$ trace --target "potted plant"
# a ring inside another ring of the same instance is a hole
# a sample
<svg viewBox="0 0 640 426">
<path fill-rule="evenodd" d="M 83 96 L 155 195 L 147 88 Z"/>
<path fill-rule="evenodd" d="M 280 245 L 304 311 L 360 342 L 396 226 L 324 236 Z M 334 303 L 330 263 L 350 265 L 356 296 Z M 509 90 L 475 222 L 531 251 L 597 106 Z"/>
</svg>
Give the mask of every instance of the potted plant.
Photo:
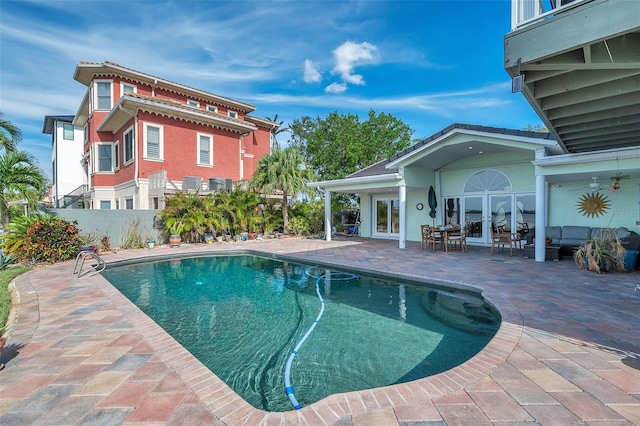
<svg viewBox="0 0 640 426">
<path fill-rule="evenodd" d="M 97 231 L 92 232 L 82 233 L 78 234 L 79 248 L 80 251 L 87 251 L 94 252 L 96 251 L 99 235 Z"/>
<path fill-rule="evenodd" d="M 621 189 L 622 186 L 620 182 L 621 180 L 630 179 L 630 175 L 623 175 L 619 172 L 614 176 L 610 178 L 611 183 L 609 188 L 611 192 L 616 192 Z"/>
<path fill-rule="evenodd" d="M 578 248 L 574 254 L 574 261 L 580 268 L 599 273 L 606 272 L 613 268 L 620 271 L 624 271 L 624 260 L 626 251 L 616 233 L 612 231 L 603 231 L 596 234 L 592 234 L 588 240 Z"/>
<path fill-rule="evenodd" d="M 150 239 L 146 241 L 147 248 L 149 249 L 153 249 L 155 245 L 155 240 Z"/>
<path fill-rule="evenodd" d="M 213 243 L 213 239 L 214 239 L 213 235 L 204 235 L 204 241 L 206 244 L 210 244 Z"/>
</svg>

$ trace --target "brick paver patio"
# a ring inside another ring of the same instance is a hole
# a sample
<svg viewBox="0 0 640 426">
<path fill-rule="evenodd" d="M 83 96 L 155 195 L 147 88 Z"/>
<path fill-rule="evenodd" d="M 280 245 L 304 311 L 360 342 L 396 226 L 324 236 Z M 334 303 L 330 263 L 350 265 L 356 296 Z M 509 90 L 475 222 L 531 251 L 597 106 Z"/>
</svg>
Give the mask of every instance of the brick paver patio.
<svg viewBox="0 0 640 426">
<path fill-rule="evenodd" d="M 107 262 L 142 257 L 236 250 L 244 250 L 283 255 L 314 263 L 323 263 L 478 288 L 503 314 L 503 325 L 493 341 L 471 360 L 442 374 L 404 384 L 332 396 L 295 412 L 269 413 L 251 407 L 99 275 L 77 279 L 72 274 L 73 262 L 37 268 L 15 280 L 19 304 L 2 358 L 7 367 L 0 372 L 0 425 L 138 424 L 229 425 L 288 424 L 389 425 L 579 424 L 600 425 L 640 424 L 640 291 L 633 291 L 640 282 L 640 272 L 596 274 L 577 269 L 571 259 L 542 263 L 501 252 L 489 257 L 489 248 L 472 247 L 468 253 L 420 251 L 419 244 L 411 243 L 402 251 L 394 241 L 351 238 L 328 242 L 308 239 L 290 239 L 207 245 L 184 245 L 179 248 L 157 247 L 152 250 L 126 251 L 103 256 Z"/>
</svg>

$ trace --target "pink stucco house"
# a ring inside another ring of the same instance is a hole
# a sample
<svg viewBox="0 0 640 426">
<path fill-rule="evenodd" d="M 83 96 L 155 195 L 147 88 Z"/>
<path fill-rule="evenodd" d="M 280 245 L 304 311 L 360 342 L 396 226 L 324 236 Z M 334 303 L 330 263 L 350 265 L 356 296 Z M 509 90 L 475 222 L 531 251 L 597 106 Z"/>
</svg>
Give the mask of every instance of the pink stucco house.
<svg viewBox="0 0 640 426">
<path fill-rule="evenodd" d="M 163 207 L 165 195 L 180 189 L 205 191 L 223 189 L 251 178 L 258 160 L 270 151 L 270 133 L 279 123 L 248 115 L 256 109 L 253 105 L 166 80 L 107 61 L 100 63 L 80 62 L 75 69 L 74 79 L 86 86 L 87 90 L 73 121 L 73 125 L 85 128 L 82 161 L 87 183 L 82 196 L 85 208 L 100 209 L 155 209 Z"/>
</svg>

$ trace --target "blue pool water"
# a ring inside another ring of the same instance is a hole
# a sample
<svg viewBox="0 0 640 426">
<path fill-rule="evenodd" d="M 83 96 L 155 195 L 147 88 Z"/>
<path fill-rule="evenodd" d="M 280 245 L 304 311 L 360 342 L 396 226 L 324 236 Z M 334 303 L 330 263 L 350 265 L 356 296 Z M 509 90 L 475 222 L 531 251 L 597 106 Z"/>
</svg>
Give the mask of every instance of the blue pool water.
<svg viewBox="0 0 640 426">
<path fill-rule="evenodd" d="M 292 401 L 285 391 L 285 372 L 289 360 L 290 391 L 301 406 L 308 405 L 334 393 L 366 389 L 411 381 L 445 371 L 467 360 L 484 347 L 497 331 L 500 323 L 500 315 L 475 293 L 388 280 L 377 277 L 249 255 L 173 259 L 108 267 L 102 275 L 254 407 L 268 411 L 285 411 L 293 409 Z M 324 310 L 314 329 L 310 331 L 323 306 Z M 291 352 L 307 336 L 293 358 Z"/>
</svg>

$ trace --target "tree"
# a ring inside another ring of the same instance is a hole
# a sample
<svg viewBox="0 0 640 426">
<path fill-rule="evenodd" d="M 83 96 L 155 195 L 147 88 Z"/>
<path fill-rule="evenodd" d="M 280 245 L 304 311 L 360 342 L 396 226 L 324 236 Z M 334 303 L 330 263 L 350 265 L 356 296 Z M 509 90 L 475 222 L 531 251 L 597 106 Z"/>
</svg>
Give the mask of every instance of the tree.
<svg viewBox="0 0 640 426">
<path fill-rule="evenodd" d="M 1 222 L 4 226 L 9 221 L 8 212 L 8 201 L 17 194 L 21 194 L 28 198 L 29 193 L 34 191 L 40 194 L 44 193 L 47 183 L 43 173 L 37 166 L 35 160 L 31 155 L 24 151 L 7 151 L 2 155 L 0 155 L 0 208 Z"/>
<path fill-rule="evenodd" d="M 249 183 L 250 188 L 266 193 L 271 193 L 275 191 L 282 191 L 283 195 L 282 209 L 284 232 L 287 233 L 288 217 L 288 200 L 290 195 L 294 195 L 300 192 L 310 192 L 309 188 L 305 184 L 313 178 L 313 172 L 306 167 L 304 159 L 299 150 L 293 147 L 290 147 L 283 150 L 276 148 L 271 153 L 260 158 L 257 165 L 256 170 Z"/>
<path fill-rule="evenodd" d="M 288 129 L 292 134 L 289 145 L 298 148 L 307 162 L 314 170 L 320 179 L 327 180 L 339 179 L 393 155 L 410 145 L 413 131 L 407 124 L 389 114 L 381 113 L 377 115 L 374 110 L 370 110 L 366 121 L 361 122 L 358 116 L 353 114 L 341 115 L 336 112 L 332 112 L 324 119 L 305 116 L 298 120 L 294 120 Z"/>
<path fill-rule="evenodd" d="M 284 132 L 288 130 L 289 129 L 285 127 L 281 127 L 284 122 L 285 121 L 278 121 L 278 114 L 275 114 L 274 118 L 272 119 L 268 117 L 266 118 L 269 120 L 274 122 L 278 124 L 278 126 L 271 129 L 272 147 L 274 149 L 279 149 L 279 143 L 277 139 L 277 135 Z"/>
<path fill-rule="evenodd" d="M 2 111 L 0 111 L 0 148 L 4 148 L 6 152 L 15 151 L 17 145 L 22 139 L 22 134 L 20 129 L 15 126 L 9 121 L 4 119 Z"/>
<path fill-rule="evenodd" d="M 526 131 L 547 133 L 549 131 L 548 130 L 544 125 L 540 124 L 526 124 L 528 125 L 524 126 L 522 130 Z"/>
</svg>

